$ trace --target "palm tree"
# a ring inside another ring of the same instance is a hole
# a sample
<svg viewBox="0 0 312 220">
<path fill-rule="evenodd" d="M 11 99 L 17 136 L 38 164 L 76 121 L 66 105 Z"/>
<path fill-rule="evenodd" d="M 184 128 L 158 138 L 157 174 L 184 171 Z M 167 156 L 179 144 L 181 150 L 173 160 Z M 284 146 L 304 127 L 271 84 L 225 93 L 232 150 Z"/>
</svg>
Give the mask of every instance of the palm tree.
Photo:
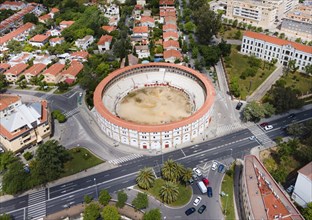
<svg viewBox="0 0 312 220">
<path fill-rule="evenodd" d="M 187 170 L 186 168 L 183 174 L 182 179 L 182 180 L 185 184 L 192 178 L 193 172 L 189 167 Z"/>
<path fill-rule="evenodd" d="M 185 171 L 185 167 L 181 164 L 180 163 L 176 163 L 176 170 L 177 176 L 177 180 L 182 178 Z"/>
<path fill-rule="evenodd" d="M 165 182 L 165 184 L 161 187 L 160 192 L 160 196 L 165 203 L 169 204 L 177 200 L 179 193 L 178 187 L 175 183 L 171 182 Z"/>
<path fill-rule="evenodd" d="M 164 164 L 162 168 L 162 172 L 163 178 L 168 180 L 171 181 L 176 181 L 178 176 L 177 169 L 177 163 L 171 159 L 170 159 L 168 160 L 164 163 Z"/>
<path fill-rule="evenodd" d="M 151 188 L 155 180 L 155 176 L 152 169 L 146 167 L 140 170 L 138 175 L 136 179 L 138 186 L 143 189 L 147 189 Z"/>
</svg>

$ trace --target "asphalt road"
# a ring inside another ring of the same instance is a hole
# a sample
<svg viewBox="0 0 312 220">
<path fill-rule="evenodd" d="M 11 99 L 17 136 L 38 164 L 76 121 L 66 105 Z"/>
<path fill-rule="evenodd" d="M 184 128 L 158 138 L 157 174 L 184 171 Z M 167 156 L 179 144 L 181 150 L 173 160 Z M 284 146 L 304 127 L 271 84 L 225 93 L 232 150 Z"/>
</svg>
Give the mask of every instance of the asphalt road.
<svg viewBox="0 0 312 220">
<path fill-rule="evenodd" d="M 189 147 L 153 157 L 142 157 L 135 160 L 122 163 L 119 167 L 93 175 L 79 179 L 60 185 L 46 189 L 46 197 L 44 203 L 46 203 L 46 213 L 47 215 L 63 209 L 67 206 L 74 205 L 83 202 L 83 196 L 87 194 L 91 194 L 96 197 L 97 192 L 102 189 L 106 189 L 111 193 L 135 184 L 135 178 L 139 169 L 146 167 L 154 167 L 156 172 L 159 172 L 159 165 L 164 161 L 171 158 L 181 163 L 187 167 L 194 167 L 201 163 L 217 159 L 220 160 L 227 158 L 232 155 L 235 158 L 244 156 L 252 148 L 259 144 L 255 141 L 251 141 L 247 138 L 253 135 L 247 128 L 246 129 Z M 29 196 L 25 195 L 2 203 L 0 207 L 0 213 L 6 212 L 11 214 L 16 219 L 23 219 L 27 215 Z M 290 119 L 286 117 L 268 122 L 275 128 L 265 133 L 272 139 L 278 136 L 285 136 L 286 134 L 280 128 L 288 125 L 293 122 L 298 122 L 312 117 L 312 111 L 308 110 L 297 114 L 295 118 Z M 34 204 L 31 206 L 38 206 L 38 204 Z"/>
</svg>

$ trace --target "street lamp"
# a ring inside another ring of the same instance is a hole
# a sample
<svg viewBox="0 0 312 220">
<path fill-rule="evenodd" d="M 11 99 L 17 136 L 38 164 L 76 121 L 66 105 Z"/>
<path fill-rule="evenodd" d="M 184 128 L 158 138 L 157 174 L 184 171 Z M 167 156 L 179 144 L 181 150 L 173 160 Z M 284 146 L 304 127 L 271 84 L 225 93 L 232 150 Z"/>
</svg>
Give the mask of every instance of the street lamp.
<svg viewBox="0 0 312 220">
<path fill-rule="evenodd" d="M 231 152 L 231 156 L 232 158 L 232 153 L 233 149 L 231 148 L 230 147 Z"/>
<path fill-rule="evenodd" d="M 95 188 L 96 192 L 96 196 L 98 199 L 98 192 L 97 187 L 96 178 L 94 178 Z"/>
</svg>

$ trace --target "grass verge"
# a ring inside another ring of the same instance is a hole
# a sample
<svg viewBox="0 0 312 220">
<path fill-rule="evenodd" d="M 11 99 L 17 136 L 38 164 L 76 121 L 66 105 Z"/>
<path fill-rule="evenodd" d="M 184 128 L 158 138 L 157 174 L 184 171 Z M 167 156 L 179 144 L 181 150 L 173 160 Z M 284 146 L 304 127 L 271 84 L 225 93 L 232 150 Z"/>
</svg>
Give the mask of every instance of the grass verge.
<svg viewBox="0 0 312 220">
<path fill-rule="evenodd" d="M 227 220 L 231 220 L 235 219 L 235 214 L 233 198 L 234 182 L 233 176 L 234 172 L 234 166 L 233 166 L 229 169 L 232 171 L 229 171 L 226 173 L 222 182 L 222 190 L 226 195 L 222 197 L 221 198 L 222 205 L 223 211 Z"/>
<path fill-rule="evenodd" d="M 179 183 L 178 184 L 178 189 L 179 191 L 178 200 L 168 205 L 174 207 L 182 206 L 186 204 L 190 201 L 192 195 L 192 191 L 190 186 L 185 186 Z M 137 188 L 156 198 L 157 200 L 162 201 L 159 195 L 159 192 L 162 186 L 164 185 L 165 181 L 165 180 L 158 178 L 160 179 L 156 179 L 153 187 L 148 190 L 144 190 L 138 187 Z"/>
<path fill-rule="evenodd" d="M 288 73 L 287 75 L 285 74 L 279 79 L 285 82 L 282 83 L 285 83 L 285 87 L 290 87 L 293 89 L 300 91 L 301 94 L 299 95 L 304 95 L 312 92 L 312 76 L 309 76 L 309 75 L 297 72 L 293 73 Z"/>
<path fill-rule="evenodd" d="M 65 172 L 60 176 L 63 177 L 71 175 L 82 171 L 102 163 L 105 162 L 94 155 L 86 149 L 81 147 L 77 147 L 77 148 L 70 149 L 69 152 L 72 157 L 72 159 L 65 164 L 64 167 Z"/>
</svg>

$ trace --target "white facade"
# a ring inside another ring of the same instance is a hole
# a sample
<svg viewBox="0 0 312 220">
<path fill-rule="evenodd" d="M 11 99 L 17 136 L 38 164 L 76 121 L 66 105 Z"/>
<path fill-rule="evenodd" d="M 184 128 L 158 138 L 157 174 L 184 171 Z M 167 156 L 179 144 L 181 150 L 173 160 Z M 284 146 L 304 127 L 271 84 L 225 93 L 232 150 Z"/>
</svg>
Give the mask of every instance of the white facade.
<svg viewBox="0 0 312 220">
<path fill-rule="evenodd" d="M 87 49 L 94 41 L 94 37 L 90 35 L 85 36 L 84 38 L 76 40 L 75 43 L 76 46 L 81 49 L 86 50 L 87 50 Z"/>
<path fill-rule="evenodd" d="M 150 56 L 150 52 L 148 46 L 135 46 L 136 52 L 138 56 L 138 58 L 143 59 L 141 58 L 146 58 Z"/>
<path fill-rule="evenodd" d="M 278 63 L 280 63 L 286 66 L 290 60 L 295 60 L 299 71 L 304 72 L 306 66 L 312 64 L 312 47 L 276 38 L 260 34 L 253 33 L 250 35 L 257 35 L 255 36 L 244 36 L 242 41 L 241 50 L 240 52 L 244 54 L 253 55 L 261 59 L 269 61 L 273 59 L 277 59 Z"/>
</svg>

